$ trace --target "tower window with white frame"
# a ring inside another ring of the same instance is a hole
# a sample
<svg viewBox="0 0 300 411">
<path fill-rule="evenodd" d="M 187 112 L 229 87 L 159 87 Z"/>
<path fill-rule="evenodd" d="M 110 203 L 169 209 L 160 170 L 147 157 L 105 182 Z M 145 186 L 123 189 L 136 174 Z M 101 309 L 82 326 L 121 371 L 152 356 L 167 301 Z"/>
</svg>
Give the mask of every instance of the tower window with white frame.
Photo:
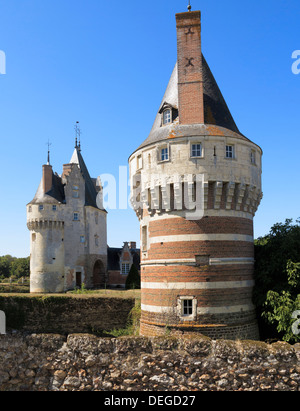
<svg viewBox="0 0 300 411">
<path fill-rule="evenodd" d="M 191 157 L 193 158 L 202 157 L 202 147 L 201 143 L 194 143 L 196 144 L 191 144 Z"/>
<path fill-rule="evenodd" d="M 234 146 L 232 145 L 226 145 L 226 158 L 229 158 L 233 159 L 234 157 Z"/>
<path fill-rule="evenodd" d="M 161 147 L 160 154 L 160 161 L 168 161 L 169 159 L 169 152 L 168 147 L 163 147 L 162 149 Z"/>
<path fill-rule="evenodd" d="M 189 316 L 193 314 L 193 301 L 190 299 L 183 299 L 182 302 L 182 315 L 185 316 Z"/>
<path fill-rule="evenodd" d="M 180 296 L 178 299 L 177 307 L 177 311 L 180 318 L 184 321 L 192 321 L 196 320 L 197 312 L 197 300 L 192 296 Z"/>
<path fill-rule="evenodd" d="M 256 162 L 256 154 L 254 150 L 251 150 L 250 156 L 250 160 L 251 164 L 254 164 L 255 166 Z"/>
</svg>

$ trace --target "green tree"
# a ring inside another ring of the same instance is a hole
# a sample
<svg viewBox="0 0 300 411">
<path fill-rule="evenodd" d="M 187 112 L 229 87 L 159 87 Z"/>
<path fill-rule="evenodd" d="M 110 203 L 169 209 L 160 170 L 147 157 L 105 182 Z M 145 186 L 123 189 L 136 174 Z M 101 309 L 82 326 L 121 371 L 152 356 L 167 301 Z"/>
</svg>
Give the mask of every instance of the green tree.
<svg viewBox="0 0 300 411">
<path fill-rule="evenodd" d="M 284 223 L 277 223 L 271 229 L 269 234 L 256 240 L 255 243 L 255 275 L 254 302 L 257 308 L 261 335 L 262 339 L 271 338 L 278 338 L 286 341 L 293 342 L 299 341 L 299 337 L 292 331 L 292 326 L 295 321 L 292 314 L 300 308 L 300 232 L 299 219 L 294 225 L 291 219 L 287 219 Z"/>
<path fill-rule="evenodd" d="M 0 257 L 0 277 L 3 278 L 8 278 L 10 274 L 10 262 L 9 258 L 6 257 L 8 256 L 4 256 Z"/>
<path fill-rule="evenodd" d="M 30 274 L 30 258 L 28 257 L 26 258 L 16 258 L 11 264 L 11 269 L 10 271 L 11 275 L 12 275 L 18 278 L 24 277 L 28 277 Z"/>
<path fill-rule="evenodd" d="M 139 274 L 138 270 L 134 264 L 133 263 L 126 279 L 125 288 L 128 289 L 140 289 L 141 285 L 140 275 Z"/>
</svg>

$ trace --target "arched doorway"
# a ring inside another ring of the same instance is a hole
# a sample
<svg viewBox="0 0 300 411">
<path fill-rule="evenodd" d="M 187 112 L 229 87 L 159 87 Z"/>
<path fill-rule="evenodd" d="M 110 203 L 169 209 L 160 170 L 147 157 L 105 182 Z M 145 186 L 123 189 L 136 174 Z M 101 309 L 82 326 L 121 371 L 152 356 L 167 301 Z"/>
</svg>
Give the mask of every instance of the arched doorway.
<svg viewBox="0 0 300 411">
<path fill-rule="evenodd" d="M 97 260 L 94 265 L 93 272 L 93 288 L 100 288 L 104 287 L 105 283 L 105 270 L 103 262 L 101 260 Z"/>
</svg>

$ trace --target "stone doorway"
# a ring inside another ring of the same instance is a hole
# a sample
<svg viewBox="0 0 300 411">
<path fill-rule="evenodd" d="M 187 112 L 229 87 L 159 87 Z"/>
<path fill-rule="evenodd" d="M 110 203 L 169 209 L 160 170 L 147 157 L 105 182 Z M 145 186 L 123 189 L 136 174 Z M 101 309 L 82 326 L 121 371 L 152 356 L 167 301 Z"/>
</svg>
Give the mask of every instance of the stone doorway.
<svg viewBox="0 0 300 411">
<path fill-rule="evenodd" d="M 76 272 L 76 288 L 81 288 L 82 284 L 82 277 L 81 272 Z"/>
<path fill-rule="evenodd" d="M 103 263 L 101 260 L 97 260 L 94 265 L 93 272 L 93 288 L 100 288 L 104 287 L 105 283 L 105 268 Z"/>
</svg>

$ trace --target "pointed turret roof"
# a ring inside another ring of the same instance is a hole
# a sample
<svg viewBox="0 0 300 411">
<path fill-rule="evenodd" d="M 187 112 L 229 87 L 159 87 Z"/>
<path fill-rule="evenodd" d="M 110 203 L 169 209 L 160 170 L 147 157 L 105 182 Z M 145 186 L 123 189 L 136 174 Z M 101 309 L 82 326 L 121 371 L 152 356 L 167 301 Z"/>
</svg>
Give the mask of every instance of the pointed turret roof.
<svg viewBox="0 0 300 411">
<path fill-rule="evenodd" d="M 45 193 L 44 191 L 43 182 L 43 176 L 42 178 L 36 193 L 33 199 L 29 204 L 51 204 L 64 203 L 65 199 L 64 186 L 61 180 L 61 177 L 51 171 L 52 177 L 52 185 L 50 190 Z"/>
<path fill-rule="evenodd" d="M 75 149 L 71 158 L 70 163 L 70 164 L 74 164 L 78 165 L 85 182 L 85 205 L 87 206 L 91 206 L 97 208 L 99 208 L 96 201 L 97 195 L 98 194 L 95 186 L 94 179 L 91 178 L 83 158 L 81 152 L 80 145 L 79 147 L 76 143 Z"/>
<path fill-rule="evenodd" d="M 201 51 L 201 15 L 200 11 L 176 14 L 177 40 L 177 61 L 167 87 L 148 138 L 136 150 L 158 142 L 179 137 L 198 136 L 216 136 L 233 137 L 247 141 L 251 141 L 240 132 L 233 118 L 214 77 Z M 172 122 L 168 124 L 162 124 L 162 113 L 165 108 L 172 108 Z"/>
<path fill-rule="evenodd" d="M 202 56 L 203 93 L 204 107 L 204 125 L 180 125 L 175 123 L 162 127 L 161 122 L 161 115 L 159 111 L 164 104 L 168 104 L 174 107 L 178 108 L 178 69 L 176 63 L 164 95 L 148 138 L 140 145 L 139 149 L 148 145 L 165 139 L 169 136 L 176 137 L 182 136 L 183 130 L 189 129 L 192 136 L 201 127 L 203 135 L 211 134 L 212 130 L 218 135 L 229 135 L 249 141 L 239 130 L 232 116 L 223 96 L 215 79 L 203 55 Z"/>
</svg>

